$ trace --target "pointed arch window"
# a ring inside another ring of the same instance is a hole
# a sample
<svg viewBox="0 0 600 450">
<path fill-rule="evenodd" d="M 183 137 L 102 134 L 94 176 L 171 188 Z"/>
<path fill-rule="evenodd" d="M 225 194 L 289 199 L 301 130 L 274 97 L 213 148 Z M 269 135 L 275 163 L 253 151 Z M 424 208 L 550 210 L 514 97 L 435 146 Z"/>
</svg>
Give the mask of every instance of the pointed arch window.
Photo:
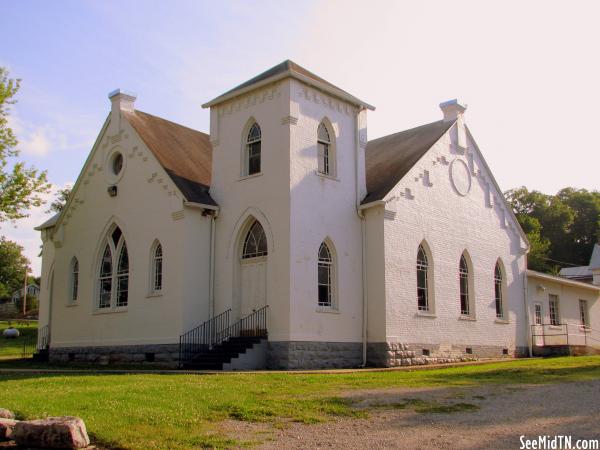
<svg viewBox="0 0 600 450">
<path fill-rule="evenodd" d="M 471 314 L 470 296 L 470 278 L 469 267 L 464 254 L 461 257 L 459 267 L 459 277 L 460 295 L 460 299 L 461 315 L 468 316 Z"/>
<path fill-rule="evenodd" d="M 70 282 L 71 291 L 70 302 L 75 303 L 78 299 L 79 272 L 79 266 L 77 258 L 73 257 L 71 264 L 71 284 Z"/>
<path fill-rule="evenodd" d="M 162 291 L 163 281 L 163 254 L 162 245 L 157 241 L 152 252 L 151 271 L 151 293 L 157 294 Z"/>
<path fill-rule="evenodd" d="M 247 176 L 257 174 L 261 172 L 261 144 L 262 138 L 260 126 L 255 121 L 250 128 L 246 137 L 244 161 L 244 171 L 243 175 Z"/>
<path fill-rule="evenodd" d="M 264 230 L 260 222 L 255 220 L 248 232 L 244 241 L 242 256 L 242 259 L 257 258 L 255 257 L 267 256 L 268 252 L 267 246 L 267 242 Z"/>
<path fill-rule="evenodd" d="M 428 312 L 430 311 L 429 281 L 429 264 L 427 255 L 422 245 L 419 245 L 417 257 L 416 271 L 417 275 L 417 294 L 418 310 Z"/>
<path fill-rule="evenodd" d="M 121 307 L 126 307 L 128 303 L 129 265 L 129 261 L 127 247 L 122 233 L 119 227 L 115 227 L 103 244 L 104 248 L 100 261 L 97 285 L 97 309 L 104 309 Z"/>
<path fill-rule="evenodd" d="M 318 254 L 318 307 L 333 308 L 335 307 L 335 273 L 334 260 L 330 249 L 326 242 L 322 242 L 319 249 Z"/>
<path fill-rule="evenodd" d="M 334 176 L 334 164 L 335 160 L 332 151 L 332 143 L 329 132 L 324 122 L 321 122 L 318 128 L 317 133 L 318 159 L 318 172 L 323 175 Z"/>
<path fill-rule="evenodd" d="M 498 261 L 495 266 L 494 277 L 494 283 L 495 303 L 496 317 L 499 319 L 504 319 L 504 301 L 503 297 L 504 285 L 504 280 L 502 270 Z"/>
</svg>

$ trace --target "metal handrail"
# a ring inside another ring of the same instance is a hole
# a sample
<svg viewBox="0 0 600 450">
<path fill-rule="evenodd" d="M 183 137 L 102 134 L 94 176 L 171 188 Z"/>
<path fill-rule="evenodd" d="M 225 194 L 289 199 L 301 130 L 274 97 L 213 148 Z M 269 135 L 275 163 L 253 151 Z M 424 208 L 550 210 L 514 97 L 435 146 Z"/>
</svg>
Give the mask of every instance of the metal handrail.
<svg viewBox="0 0 600 450">
<path fill-rule="evenodd" d="M 243 318 L 220 333 L 220 343 L 235 337 L 266 337 L 268 333 L 267 334 L 266 314 L 268 306 L 268 305 L 254 311 L 249 315 Z"/>
<path fill-rule="evenodd" d="M 532 324 L 532 344 L 536 347 L 535 338 L 538 337 L 542 337 L 543 341 L 542 346 L 546 346 L 546 337 L 550 337 L 550 338 L 563 336 L 567 339 L 565 344 L 553 344 L 556 345 L 569 345 L 569 336 L 574 337 L 583 338 L 585 347 L 588 345 L 588 339 L 596 342 L 600 342 L 600 339 L 592 336 L 592 332 L 596 332 L 600 333 L 600 331 L 592 328 L 586 325 L 578 325 L 570 324 L 577 329 L 583 329 L 583 333 L 569 333 L 569 323 L 564 323 L 555 325 L 551 324 Z M 562 328 L 556 331 L 562 331 L 563 332 L 551 333 L 547 332 L 548 327 Z M 536 327 L 541 327 L 541 334 L 536 334 Z"/>
<path fill-rule="evenodd" d="M 231 309 L 230 308 L 180 336 L 179 353 L 179 366 L 182 367 L 183 363 L 191 360 L 197 354 L 210 349 L 218 339 L 217 337 L 222 330 L 228 328 Z"/>
<path fill-rule="evenodd" d="M 195 328 L 186 333 L 180 337 L 180 348 L 179 367 L 182 368 L 184 364 L 191 361 L 198 356 L 209 351 L 216 346 L 236 337 L 267 337 L 267 315 L 266 313 L 268 306 L 264 306 L 229 326 L 229 314 L 231 309 Z"/>
</svg>

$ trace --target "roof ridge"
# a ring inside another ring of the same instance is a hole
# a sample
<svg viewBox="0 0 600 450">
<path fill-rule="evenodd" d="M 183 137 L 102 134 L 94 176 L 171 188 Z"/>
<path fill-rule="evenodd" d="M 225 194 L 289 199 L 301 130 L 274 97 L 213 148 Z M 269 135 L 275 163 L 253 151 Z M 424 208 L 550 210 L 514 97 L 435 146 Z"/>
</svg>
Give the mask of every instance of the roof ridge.
<svg viewBox="0 0 600 450">
<path fill-rule="evenodd" d="M 435 121 L 429 123 L 410 128 L 400 131 L 369 140 L 368 143 L 370 143 L 378 141 L 387 138 L 393 137 L 401 134 L 407 132 L 416 130 L 420 128 L 422 128 L 443 122 L 443 119 Z"/>
</svg>

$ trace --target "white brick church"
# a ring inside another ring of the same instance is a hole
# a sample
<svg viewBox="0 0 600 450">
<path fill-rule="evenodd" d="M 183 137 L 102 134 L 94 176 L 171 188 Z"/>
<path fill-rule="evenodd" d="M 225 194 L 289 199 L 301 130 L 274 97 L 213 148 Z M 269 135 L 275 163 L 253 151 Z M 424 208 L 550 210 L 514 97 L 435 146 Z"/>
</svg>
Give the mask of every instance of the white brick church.
<svg viewBox="0 0 600 450">
<path fill-rule="evenodd" d="M 119 90 L 110 94 L 111 109 L 62 213 L 40 226 L 44 246 L 40 306 L 40 347 L 48 351 L 51 360 L 108 363 L 151 363 L 210 369 L 356 367 L 364 365 L 389 366 L 482 357 L 528 355 L 538 336 L 533 326 L 565 323 L 550 295 L 586 308 L 587 326 L 600 318 L 599 286 L 526 271 L 527 241 L 464 120 L 465 107 L 455 101 L 441 103 L 443 118 L 427 125 L 367 141 L 367 112 L 375 108 L 288 60 L 203 105 L 210 110 L 210 135 L 134 109 L 135 97 Z M 584 320 L 576 306 L 573 321 Z"/>
</svg>

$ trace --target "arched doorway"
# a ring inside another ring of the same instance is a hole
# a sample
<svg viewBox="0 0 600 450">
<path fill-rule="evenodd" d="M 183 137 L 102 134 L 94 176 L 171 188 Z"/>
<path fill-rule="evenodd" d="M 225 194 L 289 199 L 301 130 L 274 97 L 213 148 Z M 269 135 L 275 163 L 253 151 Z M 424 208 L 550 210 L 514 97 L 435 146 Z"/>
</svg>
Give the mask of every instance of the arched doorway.
<svg viewBox="0 0 600 450">
<path fill-rule="evenodd" d="M 262 225 L 255 219 L 250 221 L 241 244 L 239 261 L 240 267 L 240 315 L 243 317 L 265 306 L 267 297 L 266 292 L 267 261 L 268 255 L 268 248 L 266 236 Z"/>
</svg>

